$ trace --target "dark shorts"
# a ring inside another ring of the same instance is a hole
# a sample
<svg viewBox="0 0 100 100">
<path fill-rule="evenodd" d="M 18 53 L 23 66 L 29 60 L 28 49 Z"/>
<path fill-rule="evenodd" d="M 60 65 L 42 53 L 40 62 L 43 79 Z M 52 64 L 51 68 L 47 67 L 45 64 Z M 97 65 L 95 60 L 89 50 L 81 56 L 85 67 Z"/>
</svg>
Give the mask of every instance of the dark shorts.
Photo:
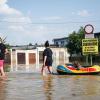
<svg viewBox="0 0 100 100">
<path fill-rule="evenodd" d="M 47 66 L 52 66 L 52 61 L 48 61 L 44 64 Z"/>
</svg>

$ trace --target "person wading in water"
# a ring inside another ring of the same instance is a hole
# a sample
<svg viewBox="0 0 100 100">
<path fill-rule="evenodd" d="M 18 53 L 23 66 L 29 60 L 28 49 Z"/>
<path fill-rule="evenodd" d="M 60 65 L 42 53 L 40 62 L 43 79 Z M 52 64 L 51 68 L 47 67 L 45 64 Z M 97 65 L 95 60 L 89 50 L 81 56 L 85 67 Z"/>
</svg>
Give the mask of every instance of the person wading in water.
<svg viewBox="0 0 100 100">
<path fill-rule="evenodd" d="M 45 50 L 43 52 L 43 64 L 41 72 L 44 73 L 47 68 L 50 74 L 53 74 L 52 63 L 53 62 L 52 57 L 53 52 L 52 51 L 49 46 L 49 42 L 47 40 L 45 43 Z"/>
<path fill-rule="evenodd" d="M 4 64 L 5 54 L 9 52 L 8 51 L 5 45 L 0 38 L 0 72 L 2 77 L 5 77 L 4 66 Z"/>
</svg>

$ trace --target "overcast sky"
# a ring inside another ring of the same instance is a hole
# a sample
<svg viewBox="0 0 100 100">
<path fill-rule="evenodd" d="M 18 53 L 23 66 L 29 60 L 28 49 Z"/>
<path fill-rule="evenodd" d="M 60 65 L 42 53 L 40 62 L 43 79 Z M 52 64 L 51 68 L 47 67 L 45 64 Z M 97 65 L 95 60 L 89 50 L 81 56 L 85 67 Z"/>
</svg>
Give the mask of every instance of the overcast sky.
<svg viewBox="0 0 100 100">
<path fill-rule="evenodd" d="M 5 37 L 7 37 L 6 42 L 12 45 L 22 45 L 31 43 L 34 44 L 36 43 L 41 44 L 48 40 L 52 43 L 52 41 L 54 38 L 67 37 L 71 32 L 76 31 L 82 26 L 84 27 L 84 26 L 88 24 L 92 24 L 94 27 L 94 32 L 100 32 L 100 0 L 0 0 L 0 36 L 4 38 Z"/>
</svg>

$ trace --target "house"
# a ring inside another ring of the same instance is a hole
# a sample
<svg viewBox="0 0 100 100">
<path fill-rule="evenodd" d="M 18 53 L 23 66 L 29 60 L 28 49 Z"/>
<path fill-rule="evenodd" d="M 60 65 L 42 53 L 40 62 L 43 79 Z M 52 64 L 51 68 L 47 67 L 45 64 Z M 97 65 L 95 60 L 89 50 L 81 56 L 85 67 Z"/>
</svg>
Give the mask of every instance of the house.
<svg viewBox="0 0 100 100">
<path fill-rule="evenodd" d="M 21 69 L 25 70 L 27 69 L 32 71 L 33 70 L 38 69 L 36 70 L 41 69 L 41 67 L 43 63 L 43 58 L 42 54 L 43 56 L 43 52 L 45 48 L 46 47 L 40 46 L 42 47 L 37 47 L 33 49 L 25 50 L 27 49 L 19 49 L 19 48 L 15 50 L 11 49 L 10 59 L 11 63 L 11 69 L 12 71 L 16 71 Z M 61 48 L 57 47 L 53 47 L 51 48 L 53 52 L 53 67 L 54 65 L 56 70 L 57 65 L 62 64 L 69 63 L 69 56 L 70 56 L 67 50 L 67 48 L 59 47 Z"/>
<path fill-rule="evenodd" d="M 21 71 L 31 71 L 40 70 L 43 63 L 43 52 L 45 48 L 43 45 L 30 45 L 32 46 L 28 45 L 19 45 L 15 46 L 11 46 L 10 52 L 7 56 L 6 54 L 5 60 L 5 64 L 9 65 L 11 67 L 11 71 L 18 71 L 16 70 Z M 57 65 L 62 64 L 69 63 L 69 59 L 70 55 L 67 50 L 67 48 L 61 47 L 57 47 L 54 45 L 50 45 L 51 50 L 52 48 L 53 54 L 53 65 L 55 68 L 56 70 Z"/>
<path fill-rule="evenodd" d="M 68 37 L 65 37 L 61 38 L 57 38 L 53 39 L 54 45 L 58 46 L 59 47 L 65 47 L 67 45 L 68 41 Z"/>
</svg>

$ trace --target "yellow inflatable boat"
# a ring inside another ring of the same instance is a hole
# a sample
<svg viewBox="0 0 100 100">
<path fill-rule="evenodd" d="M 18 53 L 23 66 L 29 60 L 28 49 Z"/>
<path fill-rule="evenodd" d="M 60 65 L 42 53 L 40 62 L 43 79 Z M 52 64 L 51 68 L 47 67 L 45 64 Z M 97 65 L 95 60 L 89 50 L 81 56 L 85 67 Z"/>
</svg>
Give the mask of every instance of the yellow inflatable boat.
<svg viewBox="0 0 100 100">
<path fill-rule="evenodd" d="M 74 75 L 90 75 L 99 74 L 100 72 L 100 66 L 99 65 L 95 65 L 88 67 L 85 68 L 83 67 L 79 69 L 74 68 L 73 65 L 74 64 L 68 64 L 64 65 L 59 65 L 57 66 L 57 70 L 58 74 L 63 74 L 63 75 L 67 74 Z"/>
</svg>

